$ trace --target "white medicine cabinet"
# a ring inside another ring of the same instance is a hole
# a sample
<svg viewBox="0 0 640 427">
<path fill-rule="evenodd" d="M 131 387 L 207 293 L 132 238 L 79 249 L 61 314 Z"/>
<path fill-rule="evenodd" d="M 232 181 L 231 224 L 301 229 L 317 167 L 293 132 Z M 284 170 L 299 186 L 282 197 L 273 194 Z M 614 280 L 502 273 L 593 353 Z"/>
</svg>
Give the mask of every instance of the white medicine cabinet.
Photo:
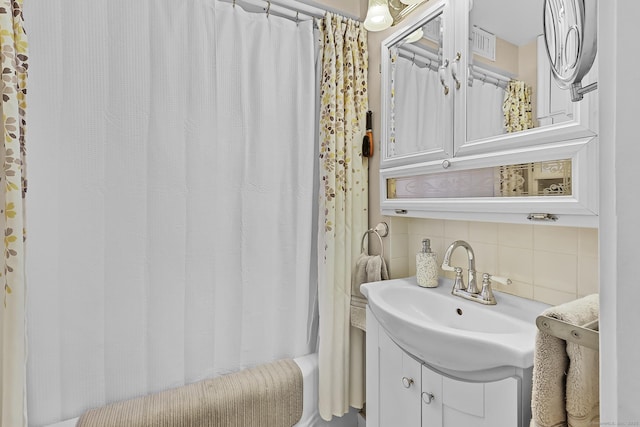
<svg viewBox="0 0 640 427">
<path fill-rule="evenodd" d="M 429 0 L 430 5 L 408 25 L 383 41 L 381 64 L 382 113 L 381 152 L 381 208 L 384 215 L 527 223 L 534 219 L 562 225 L 597 226 L 598 145 L 597 140 L 598 110 L 597 91 L 589 93 L 580 102 L 572 102 L 570 92 L 559 88 L 553 79 L 544 36 L 544 0 Z M 597 79 L 597 61 L 583 79 L 585 86 Z"/>
</svg>

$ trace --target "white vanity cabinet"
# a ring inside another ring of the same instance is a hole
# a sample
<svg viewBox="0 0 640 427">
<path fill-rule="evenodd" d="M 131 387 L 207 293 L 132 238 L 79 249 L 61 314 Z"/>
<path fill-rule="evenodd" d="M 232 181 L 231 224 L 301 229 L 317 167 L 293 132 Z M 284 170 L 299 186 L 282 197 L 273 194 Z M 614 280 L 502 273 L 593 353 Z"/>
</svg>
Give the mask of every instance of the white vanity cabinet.
<svg viewBox="0 0 640 427">
<path fill-rule="evenodd" d="M 461 427 L 527 427 L 531 417 L 530 407 L 531 380 L 526 378 L 532 371 L 526 370 L 523 378 L 515 375 L 488 381 L 475 380 L 475 381 L 463 380 L 436 371 L 407 353 L 392 341 L 367 307 L 367 374 L 366 381 L 367 427 Z"/>
<path fill-rule="evenodd" d="M 553 81 L 545 50 L 541 50 L 539 38 L 543 31 L 542 2 L 432 0 L 432 4 L 403 29 L 382 42 L 381 63 L 382 114 L 380 187 L 382 213 L 386 215 L 525 223 L 541 218 L 560 225 L 597 226 L 598 194 L 597 92 L 589 93 L 581 102 L 571 102 L 570 91 L 558 89 Z M 531 99 L 530 103 L 509 104 L 515 97 L 505 97 L 510 80 L 522 83 L 521 97 Z M 596 80 L 597 66 L 584 79 L 589 82 Z M 518 113 L 505 118 L 504 109 Z M 498 2 L 501 10 L 491 10 Z"/>
<path fill-rule="evenodd" d="M 465 382 L 444 376 L 423 365 L 422 370 L 422 420 L 420 426 L 425 427 L 432 427 L 436 426 L 451 427 L 467 426 L 472 427 L 509 427 L 520 426 L 518 413 L 520 382 L 518 378 L 512 377 L 497 381 L 484 383 L 480 382 Z"/>
</svg>

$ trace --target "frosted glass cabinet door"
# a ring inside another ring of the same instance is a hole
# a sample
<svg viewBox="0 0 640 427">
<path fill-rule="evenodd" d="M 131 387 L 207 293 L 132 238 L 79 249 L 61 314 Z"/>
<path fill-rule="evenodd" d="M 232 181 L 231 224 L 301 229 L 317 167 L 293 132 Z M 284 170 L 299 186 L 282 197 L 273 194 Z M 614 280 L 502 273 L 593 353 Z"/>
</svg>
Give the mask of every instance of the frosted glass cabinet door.
<svg viewBox="0 0 640 427">
<path fill-rule="evenodd" d="M 379 412 L 380 420 L 379 427 L 406 426 L 419 426 L 421 418 L 420 396 L 421 384 L 421 364 L 409 356 L 392 341 L 384 332 L 380 330 L 379 339 L 379 397 L 380 407 Z"/>
</svg>

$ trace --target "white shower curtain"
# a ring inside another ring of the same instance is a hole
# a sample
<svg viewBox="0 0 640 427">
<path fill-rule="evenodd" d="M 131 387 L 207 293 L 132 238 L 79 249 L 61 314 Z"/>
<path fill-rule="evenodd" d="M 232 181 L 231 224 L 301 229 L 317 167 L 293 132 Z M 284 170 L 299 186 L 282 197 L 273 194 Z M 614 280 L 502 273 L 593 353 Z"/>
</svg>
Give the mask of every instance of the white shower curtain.
<svg viewBox="0 0 640 427">
<path fill-rule="evenodd" d="M 504 122 L 504 116 L 502 111 L 505 94 L 504 90 L 493 84 L 483 82 L 478 79 L 474 79 L 473 86 L 468 87 L 467 114 L 467 140 L 473 140 L 497 136 L 505 133 Z"/>
<path fill-rule="evenodd" d="M 426 67 L 420 67 L 410 60 L 398 55 L 393 63 L 395 70 L 395 78 L 393 84 L 394 112 L 394 132 L 395 136 L 394 155 L 402 155 L 427 151 L 436 148 L 442 144 L 443 133 L 444 129 L 441 125 L 443 117 L 442 99 L 444 95 L 440 85 L 438 73 Z"/>
<path fill-rule="evenodd" d="M 307 354 L 315 348 L 311 315 L 316 287 L 314 165 L 316 161 L 314 47 L 312 21 L 297 23 L 264 14 L 252 14 L 230 4 L 212 0 L 30 0 L 25 6 L 25 18 L 30 23 L 31 60 L 30 75 L 30 240 L 27 257 L 29 354 L 28 393 L 30 424 L 36 426 L 74 417 L 88 408 L 201 379 L 278 358 Z"/>
</svg>

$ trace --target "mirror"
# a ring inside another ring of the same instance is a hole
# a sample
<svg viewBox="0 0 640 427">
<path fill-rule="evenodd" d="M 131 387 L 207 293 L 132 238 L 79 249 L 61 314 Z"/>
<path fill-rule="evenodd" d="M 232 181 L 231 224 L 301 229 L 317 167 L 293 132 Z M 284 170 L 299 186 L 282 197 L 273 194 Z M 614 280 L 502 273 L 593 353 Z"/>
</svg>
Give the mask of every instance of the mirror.
<svg viewBox="0 0 640 427">
<path fill-rule="evenodd" d="M 407 36 L 390 48 L 390 72 L 391 84 L 389 138 L 387 157 L 392 157 L 436 150 L 445 137 L 445 129 L 440 125 L 443 114 L 448 114 L 442 107 L 445 95 L 439 76 L 439 70 L 443 62 L 442 45 L 443 36 L 442 13 L 417 27 Z"/>
<path fill-rule="evenodd" d="M 537 103 L 538 98 L 537 87 L 539 68 L 538 39 L 543 33 L 542 13 L 544 0 L 474 0 L 469 14 L 470 28 L 470 51 L 467 102 L 467 140 L 474 140 L 497 136 L 503 134 L 523 131 L 548 124 L 539 122 Z M 568 114 L 563 114 L 550 123 L 571 119 Z"/>
<path fill-rule="evenodd" d="M 401 30 L 383 42 L 382 66 L 384 103 L 383 120 L 385 124 L 383 136 L 386 148 L 382 161 L 383 167 L 442 159 L 506 148 L 505 144 L 520 147 L 592 135 L 597 131 L 597 93 L 592 94 L 586 102 L 572 103 L 570 91 L 561 89 L 554 80 L 544 35 L 544 0 L 472 0 L 466 1 L 440 0 L 411 26 Z M 596 65 L 584 78 L 585 84 L 595 80 L 597 69 Z"/>
<path fill-rule="evenodd" d="M 571 158 L 557 160 L 503 165 L 492 167 L 487 167 L 449 172 L 440 172 L 394 178 L 387 179 L 387 199 L 453 198 L 463 198 L 468 197 L 479 198 L 488 197 L 492 198 L 517 197 L 539 197 L 572 196 L 572 182 L 571 178 L 572 164 Z"/>
</svg>

